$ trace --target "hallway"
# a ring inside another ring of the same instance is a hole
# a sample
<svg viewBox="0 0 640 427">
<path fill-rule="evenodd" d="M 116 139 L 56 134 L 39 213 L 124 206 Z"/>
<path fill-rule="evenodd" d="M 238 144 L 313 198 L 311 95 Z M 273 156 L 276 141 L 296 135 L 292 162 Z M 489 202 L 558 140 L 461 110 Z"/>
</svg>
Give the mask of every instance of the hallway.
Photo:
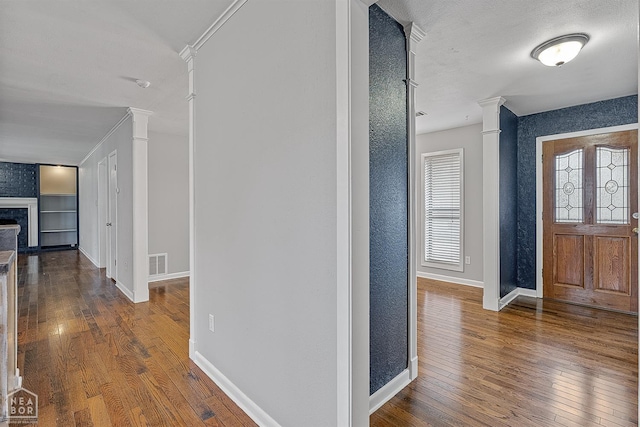
<svg viewBox="0 0 640 427">
<path fill-rule="evenodd" d="M 78 250 L 19 256 L 19 367 L 24 378 L 22 386 L 39 395 L 39 426 L 178 426 L 182 425 L 231 426 L 251 426 L 255 425 L 188 357 L 189 322 L 188 283 L 186 279 L 163 282 L 165 286 L 150 289 L 150 302 L 134 305 L 86 258 Z"/>
</svg>

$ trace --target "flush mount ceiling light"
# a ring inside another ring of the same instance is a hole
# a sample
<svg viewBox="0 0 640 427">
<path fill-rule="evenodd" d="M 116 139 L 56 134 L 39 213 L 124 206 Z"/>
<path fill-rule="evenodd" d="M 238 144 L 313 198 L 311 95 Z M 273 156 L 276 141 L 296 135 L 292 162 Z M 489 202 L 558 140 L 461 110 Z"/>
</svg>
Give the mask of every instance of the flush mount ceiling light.
<svg viewBox="0 0 640 427">
<path fill-rule="evenodd" d="M 538 46 L 531 52 L 531 56 L 547 66 L 560 66 L 570 61 L 575 58 L 583 47 L 589 40 L 589 35 L 582 33 L 575 33 L 554 38 L 543 43 Z"/>
<path fill-rule="evenodd" d="M 144 89 L 149 87 L 151 83 L 149 81 L 139 80 L 140 79 L 136 80 L 136 84 L 140 87 Z"/>
</svg>

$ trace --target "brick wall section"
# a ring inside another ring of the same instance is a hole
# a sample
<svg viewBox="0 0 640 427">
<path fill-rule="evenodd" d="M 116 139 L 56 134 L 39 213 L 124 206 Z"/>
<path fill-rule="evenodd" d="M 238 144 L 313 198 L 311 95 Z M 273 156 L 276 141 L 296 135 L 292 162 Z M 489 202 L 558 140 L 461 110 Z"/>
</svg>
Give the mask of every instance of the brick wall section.
<svg viewBox="0 0 640 427">
<path fill-rule="evenodd" d="M 0 162 L 0 197 L 37 197 L 37 164 L 8 163 L 7 162 Z"/>
</svg>

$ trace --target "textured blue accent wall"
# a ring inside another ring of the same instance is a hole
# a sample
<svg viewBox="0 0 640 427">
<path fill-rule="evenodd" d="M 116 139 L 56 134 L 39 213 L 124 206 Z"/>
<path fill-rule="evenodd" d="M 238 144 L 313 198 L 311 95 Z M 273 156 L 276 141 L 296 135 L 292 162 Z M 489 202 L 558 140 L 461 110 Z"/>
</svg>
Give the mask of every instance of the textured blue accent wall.
<svg viewBox="0 0 640 427">
<path fill-rule="evenodd" d="M 0 162 L 0 197 L 19 197 L 32 198 L 37 197 L 37 164 L 31 164 L 13 163 L 5 162 Z"/>
<path fill-rule="evenodd" d="M 535 289 L 536 263 L 536 177 L 535 150 L 537 137 L 633 123 L 638 121 L 638 103 L 637 95 L 625 97 L 572 107 L 520 117 L 518 121 L 518 280 L 519 287 Z"/>
<path fill-rule="evenodd" d="M 375 5 L 369 9 L 370 27 L 370 394 L 374 393 L 407 368 L 408 350 L 408 241 L 407 217 L 408 213 L 407 184 L 407 127 L 406 84 L 406 61 L 405 38 L 402 26 Z"/>
<path fill-rule="evenodd" d="M 499 209 L 500 225 L 500 294 L 502 298 L 517 288 L 517 199 L 518 195 L 517 174 L 518 142 L 517 138 L 518 126 L 518 117 L 503 105 L 500 110 L 500 116 L 499 167 L 500 172 L 499 187 L 500 205 Z"/>
</svg>

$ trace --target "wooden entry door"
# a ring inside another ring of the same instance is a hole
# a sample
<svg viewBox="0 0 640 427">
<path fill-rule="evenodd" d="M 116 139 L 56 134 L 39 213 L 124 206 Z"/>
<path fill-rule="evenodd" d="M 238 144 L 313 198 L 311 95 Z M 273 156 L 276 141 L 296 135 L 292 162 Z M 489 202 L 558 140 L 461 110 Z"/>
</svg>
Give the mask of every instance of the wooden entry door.
<svg viewBox="0 0 640 427">
<path fill-rule="evenodd" d="M 629 312 L 638 312 L 637 289 L 638 285 L 637 238 L 634 227 L 638 227 L 638 220 L 632 215 L 638 211 L 638 193 L 637 130 L 627 131 L 550 141 L 543 143 L 543 279 L 544 297 L 592 306 Z"/>
</svg>

